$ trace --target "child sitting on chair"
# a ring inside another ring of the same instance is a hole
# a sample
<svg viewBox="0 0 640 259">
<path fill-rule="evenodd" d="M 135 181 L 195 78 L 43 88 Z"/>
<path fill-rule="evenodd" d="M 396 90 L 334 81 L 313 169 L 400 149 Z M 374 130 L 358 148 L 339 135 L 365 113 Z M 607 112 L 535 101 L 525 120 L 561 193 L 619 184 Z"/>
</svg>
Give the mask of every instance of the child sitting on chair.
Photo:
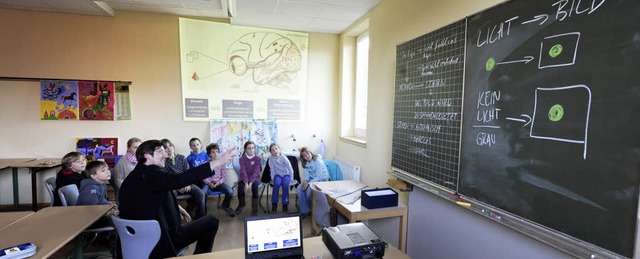
<svg viewBox="0 0 640 259">
<path fill-rule="evenodd" d="M 90 161 L 86 167 L 86 172 L 89 177 L 89 179 L 82 180 L 80 186 L 78 199 L 76 205 L 111 205 L 115 206 L 105 215 L 109 216 L 113 215 L 117 216 L 119 212 L 114 202 L 107 199 L 107 194 L 106 185 L 104 182 L 110 181 L 111 175 L 108 166 L 104 161 Z"/>
<path fill-rule="evenodd" d="M 252 193 L 252 216 L 256 216 L 258 212 L 258 189 L 260 185 L 260 175 L 262 167 L 262 158 L 256 154 L 256 148 L 255 143 L 251 141 L 247 141 L 244 145 L 244 154 L 239 158 L 240 172 L 238 172 L 239 176 L 238 187 L 238 194 L 239 204 L 235 211 L 235 215 L 239 215 L 242 211 L 245 205 L 245 194 L 250 188 Z"/>
<path fill-rule="evenodd" d="M 272 205 L 271 213 L 277 213 L 277 206 L 280 189 L 282 189 L 282 209 L 283 213 L 288 213 L 289 195 L 289 184 L 293 176 L 293 169 L 291 163 L 287 157 L 287 156 L 282 153 L 278 144 L 272 143 L 269 148 L 271 155 L 268 161 L 271 171 L 271 178 L 273 182 Z"/>
<path fill-rule="evenodd" d="M 216 168 L 215 169 L 215 174 L 203 180 L 204 184 L 203 190 L 206 195 L 211 191 L 221 191 L 226 195 L 221 205 L 221 209 L 222 208 L 227 212 L 229 216 L 233 217 L 235 212 L 234 210 L 230 208 L 230 202 L 233 195 L 233 190 L 230 186 L 225 183 L 226 177 L 227 179 L 227 174 L 225 164 Z M 213 143 L 206 146 L 206 151 L 209 156 L 211 160 L 217 160 L 219 155 L 220 149 L 218 144 Z"/>
<path fill-rule="evenodd" d="M 90 229 L 113 226 L 110 216 L 118 216 L 119 212 L 115 202 L 107 200 L 107 195 L 106 184 L 103 182 L 108 182 L 111 177 L 111 173 L 107 164 L 103 161 L 90 161 L 86 167 L 86 174 L 90 177 L 81 181 L 81 186 L 79 190 L 79 194 L 76 205 L 114 205 L 103 217 L 101 217 L 98 221 L 91 225 Z M 95 242 L 105 247 L 109 248 L 113 251 L 116 241 L 115 234 L 108 232 L 101 232 Z"/>
<path fill-rule="evenodd" d="M 301 163 L 304 170 L 304 179 L 297 189 L 300 211 L 301 215 L 303 218 L 310 215 L 312 203 L 312 190 L 308 188 L 311 183 L 316 182 L 329 181 L 330 177 L 326 166 L 320 155 L 314 154 L 306 147 L 303 147 L 300 151 Z"/>
<path fill-rule="evenodd" d="M 58 194 L 58 189 L 62 187 L 67 185 L 74 184 L 80 188 L 81 181 L 88 178 L 87 177 L 84 172 L 87 164 L 85 155 L 79 152 L 72 151 L 64 155 L 61 161 L 62 165 L 62 169 L 56 174 L 56 182 L 55 180 L 56 188 L 54 191 L 55 194 Z M 62 204 L 59 195 L 55 195 L 54 196 L 54 206 L 61 206 Z"/>
</svg>

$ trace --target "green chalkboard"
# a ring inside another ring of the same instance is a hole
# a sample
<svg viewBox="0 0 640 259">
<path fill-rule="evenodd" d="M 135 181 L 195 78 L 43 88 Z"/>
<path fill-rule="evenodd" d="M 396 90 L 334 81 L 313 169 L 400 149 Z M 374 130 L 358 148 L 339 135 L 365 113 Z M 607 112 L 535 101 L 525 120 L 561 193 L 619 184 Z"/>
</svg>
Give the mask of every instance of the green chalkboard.
<svg viewBox="0 0 640 259">
<path fill-rule="evenodd" d="M 467 27 L 465 79 L 459 193 L 555 230 L 588 242 L 630 258 L 634 251 L 640 177 L 640 37 L 640 1 L 634 0 L 540 0 L 536 1 L 514 0 L 469 17 Z"/>
<path fill-rule="evenodd" d="M 458 174 L 462 96 L 464 68 L 464 57 L 466 22 L 463 20 L 396 46 L 396 72 L 392 153 L 392 166 L 395 170 L 403 172 L 452 190 L 457 190 Z"/>
</svg>

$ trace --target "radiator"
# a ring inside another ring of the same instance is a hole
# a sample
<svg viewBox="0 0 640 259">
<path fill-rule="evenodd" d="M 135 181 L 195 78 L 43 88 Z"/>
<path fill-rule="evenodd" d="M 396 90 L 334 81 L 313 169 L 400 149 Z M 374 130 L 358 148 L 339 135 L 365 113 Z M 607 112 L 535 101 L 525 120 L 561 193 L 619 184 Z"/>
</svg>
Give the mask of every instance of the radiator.
<svg viewBox="0 0 640 259">
<path fill-rule="evenodd" d="M 360 181 L 360 166 L 350 162 L 343 158 L 338 156 L 334 156 L 334 160 L 339 166 L 341 171 L 342 171 L 344 181 L 345 180 L 353 180 Z"/>
</svg>

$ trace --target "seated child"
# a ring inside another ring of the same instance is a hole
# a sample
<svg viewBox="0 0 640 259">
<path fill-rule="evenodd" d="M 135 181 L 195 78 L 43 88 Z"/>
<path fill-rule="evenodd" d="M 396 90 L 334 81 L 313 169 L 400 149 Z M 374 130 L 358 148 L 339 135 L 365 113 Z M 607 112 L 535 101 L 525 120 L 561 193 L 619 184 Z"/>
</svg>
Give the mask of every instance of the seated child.
<svg viewBox="0 0 640 259">
<path fill-rule="evenodd" d="M 60 171 L 56 175 L 56 188 L 54 191 L 54 206 L 61 206 L 62 203 L 58 194 L 58 189 L 62 187 L 67 185 L 74 184 L 80 189 L 80 185 L 82 180 L 87 179 L 87 177 L 84 173 L 85 168 L 87 164 L 86 160 L 85 155 L 79 152 L 72 151 L 64 155 L 61 161 L 62 167 Z"/>
<path fill-rule="evenodd" d="M 86 174 L 90 177 L 81 181 L 78 199 L 76 205 L 115 205 L 106 215 L 109 216 L 113 215 L 118 216 L 118 210 L 116 204 L 112 201 L 108 201 L 107 196 L 107 191 L 105 182 L 109 181 L 111 177 L 111 173 L 105 161 L 90 161 L 86 167 Z"/>
<path fill-rule="evenodd" d="M 293 176 L 293 169 L 291 163 L 287 157 L 287 156 L 282 153 L 278 144 L 272 143 L 269 148 L 271 156 L 268 161 L 271 171 L 271 178 L 273 183 L 272 202 L 272 208 L 271 213 L 277 213 L 277 206 L 280 190 L 282 188 L 282 213 L 288 213 L 289 195 L 289 184 Z"/>
<path fill-rule="evenodd" d="M 109 226 L 113 226 L 110 216 L 119 216 L 119 211 L 115 203 L 112 201 L 107 200 L 107 191 L 105 182 L 110 181 L 111 175 L 108 166 L 104 161 L 90 161 L 86 167 L 86 173 L 90 178 L 82 180 L 80 185 L 79 194 L 76 205 L 113 205 L 113 208 L 109 211 L 88 229 L 99 228 Z M 101 232 L 95 242 L 103 246 L 111 249 L 115 249 L 116 235 L 115 233 L 105 232 Z"/>
<path fill-rule="evenodd" d="M 239 158 L 240 172 L 237 172 L 239 176 L 238 187 L 238 194 L 239 204 L 235 211 L 235 215 L 239 215 L 242 211 L 245 205 L 245 194 L 250 188 L 252 193 L 252 216 L 256 216 L 258 212 L 258 189 L 260 185 L 260 174 L 262 170 L 262 158 L 256 154 L 256 148 L 255 143 L 251 141 L 247 141 L 244 145 L 244 154 Z"/>
<path fill-rule="evenodd" d="M 210 161 L 210 156 L 201 149 L 202 147 L 200 139 L 194 137 L 189 140 L 189 145 L 191 149 L 191 153 L 187 156 L 187 160 L 189 165 L 189 168 L 194 168 L 209 161 Z"/>
<path fill-rule="evenodd" d="M 235 211 L 230 208 L 230 202 L 233 195 L 233 190 L 230 186 L 225 183 L 226 177 L 227 179 L 227 174 L 225 164 L 214 169 L 215 170 L 215 174 L 203 180 L 204 184 L 203 190 L 206 195 L 211 191 L 221 191 L 226 195 L 222 203 L 221 207 L 227 212 L 229 216 L 233 217 L 235 215 Z M 212 143 L 207 146 L 206 150 L 211 160 L 217 160 L 219 155 L 220 149 L 218 144 Z"/>
</svg>

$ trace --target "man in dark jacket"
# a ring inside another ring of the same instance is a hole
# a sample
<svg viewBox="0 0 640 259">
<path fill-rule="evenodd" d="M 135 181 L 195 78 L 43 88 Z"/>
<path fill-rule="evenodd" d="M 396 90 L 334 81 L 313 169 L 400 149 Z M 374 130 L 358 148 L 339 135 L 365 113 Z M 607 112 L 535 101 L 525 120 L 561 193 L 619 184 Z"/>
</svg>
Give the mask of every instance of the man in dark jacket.
<svg viewBox="0 0 640 259">
<path fill-rule="evenodd" d="M 194 254 L 207 253 L 212 251 L 214 239 L 217 232 L 219 220 L 210 214 L 185 225 L 181 225 L 181 216 L 190 221 L 188 213 L 179 206 L 172 191 L 197 182 L 214 174 L 214 168 L 229 163 L 235 155 L 236 148 L 229 149 L 217 160 L 206 163 L 180 174 L 168 174 L 164 168 L 164 163 L 167 156 L 162 143 L 158 140 L 149 140 L 142 143 L 137 149 L 136 156 L 138 163 L 135 168 L 125 179 L 120 190 L 120 217 L 124 219 L 141 220 L 153 219 L 159 222 L 161 229 L 161 238 L 151 253 L 150 258 L 156 258 L 175 257 L 180 249 L 192 243 L 197 242 Z"/>
</svg>

